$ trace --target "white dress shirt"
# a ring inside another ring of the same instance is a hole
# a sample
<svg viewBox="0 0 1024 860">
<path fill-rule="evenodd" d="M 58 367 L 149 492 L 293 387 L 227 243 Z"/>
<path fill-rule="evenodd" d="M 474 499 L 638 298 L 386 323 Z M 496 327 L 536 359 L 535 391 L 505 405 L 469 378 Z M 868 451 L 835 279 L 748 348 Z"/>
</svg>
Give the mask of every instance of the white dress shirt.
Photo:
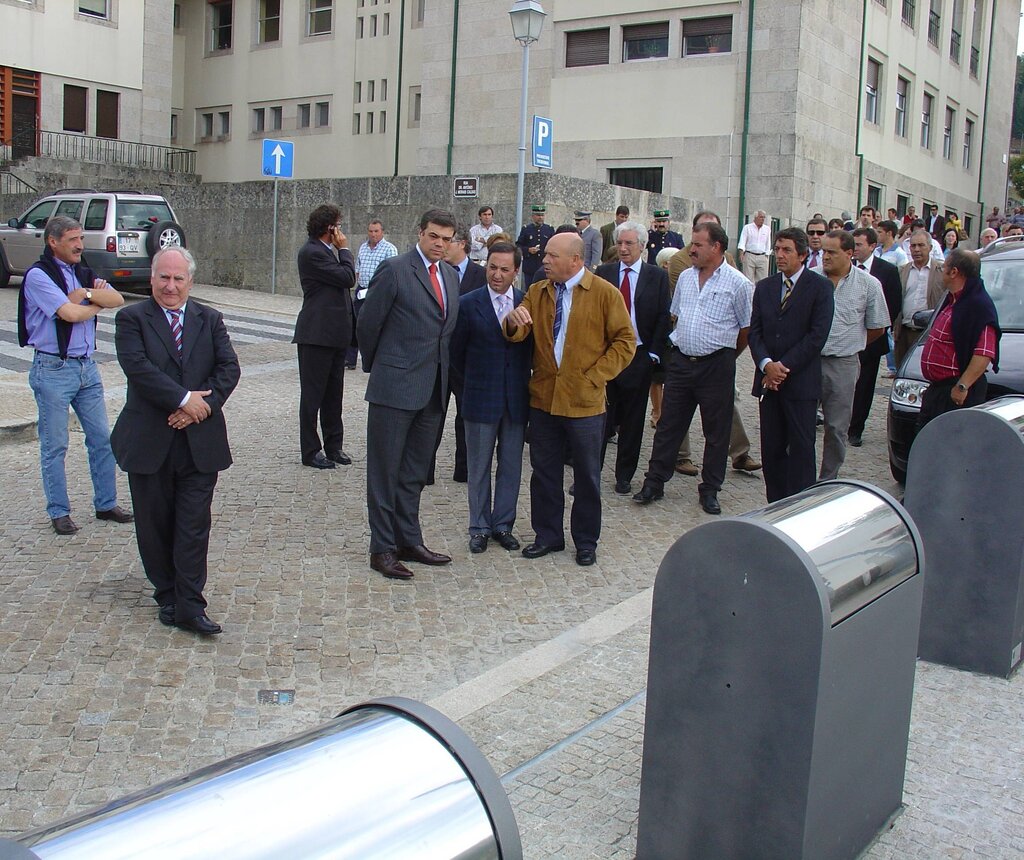
<svg viewBox="0 0 1024 860">
<path fill-rule="evenodd" d="M 744 226 L 737 246 L 739 251 L 754 254 L 770 254 L 772 250 L 771 245 L 771 229 L 767 221 L 759 229 L 755 222 L 750 222 Z"/>
</svg>

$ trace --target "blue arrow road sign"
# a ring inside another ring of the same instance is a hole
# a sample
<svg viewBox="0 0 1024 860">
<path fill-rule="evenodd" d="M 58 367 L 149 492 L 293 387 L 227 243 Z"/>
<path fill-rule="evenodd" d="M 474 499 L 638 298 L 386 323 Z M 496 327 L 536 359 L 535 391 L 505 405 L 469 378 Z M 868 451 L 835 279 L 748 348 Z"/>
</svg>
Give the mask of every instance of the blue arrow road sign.
<svg viewBox="0 0 1024 860">
<path fill-rule="evenodd" d="M 264 139 L 262 149 L 262 174 L 269 177 L 282 178 L 289 178 L 293 177 L 294 157 L 294 142 L 268 139 Z"/>
<path fill-rule="evenodd" d="M 534 115 L 533 120 L 533 132 L 532 163 L 534 167 L 551 169 L 552 165 L 552 120 Z"/>
</svg>

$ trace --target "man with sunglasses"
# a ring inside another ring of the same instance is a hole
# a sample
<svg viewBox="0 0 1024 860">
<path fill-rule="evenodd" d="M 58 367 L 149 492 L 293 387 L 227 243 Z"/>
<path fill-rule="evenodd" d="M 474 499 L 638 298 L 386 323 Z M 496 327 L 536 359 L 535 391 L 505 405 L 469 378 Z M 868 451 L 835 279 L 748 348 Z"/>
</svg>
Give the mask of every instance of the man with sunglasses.
<svg viewBox="0 0 1024 860">
<path fill-rule="evenodd" d="M 806 231 L 808 242 L 808 255 L 806 263 L 808 268 L 820 268 L 822 264 L 823 253 L 822 248 L 822 241 L 827 231 L 827 224 L 824 218 L 816 217 L 808 220 Z"/>
</svg>

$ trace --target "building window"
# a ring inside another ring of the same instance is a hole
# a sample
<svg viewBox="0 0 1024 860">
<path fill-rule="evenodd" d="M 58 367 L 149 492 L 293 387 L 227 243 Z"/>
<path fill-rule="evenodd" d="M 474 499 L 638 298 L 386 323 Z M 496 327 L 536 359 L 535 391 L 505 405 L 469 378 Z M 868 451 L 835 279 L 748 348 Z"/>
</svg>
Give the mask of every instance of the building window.
<svg viewBox="0 0 1024 860">
<path fill-rule="evenodd" d="M 414 0 L 411 4 L 411 29 L 423 27 L 425 15 L 425 8 L 426 0 Z"/>
<path fill-rule="evenodd" d="M 574 67 L 609 64 L 610 28 L 604 28 L 576 31 L 566 33 L 566 44 L 565 64 L 567 68 Z"/>
<path fill-rule="evenodd" d="M 381 79 L 380 84 L 379 93 L 379 97 L 381 102 L 385 102 L 387 99 L 388 82 L 387 79 Z"/>
<path fill-rule="evenodd" d="M 965 122 L 963 144 L 963 156 L 962 161 L 964 169 L 969 169 L 971 165 L 971 156 L 974 122 L 966 118 Z"/>
<path fill-rule="evenodd" d="M 311 123 L 311 105 L 308 103 L 302 103 L 297 106 L 297 128 L 309 128 Z"/>
<path fill-rule="evenodd" d="M 258 40 L 258 44 L 279 41 L 280 37 L 281 0 L 259 0 Z"/>
<path fill-rule="evenodd" d="M 317 127 L 327 127 L 329 124 L 329 102 L 318 102 L 316 105 L 315 121 Z"/>
<path fill-rule="evenodd" d="M 916 7 L 915 0 L 902 0 L 902 9 L 901 14 L 902 22 L 913 29 L 915 22 L 915 15 Z"/>
<path fill-rule="evenodd" d="M 417 86 L 415 87 L 410 87 L 409 96 L 410 108 L 408 118 L 408 128 L 417 128 L 420 126 L 421 114 L 421 87 Z"/>
<path fill-rule="evenodd" d="M 984 0 L 974 0 L 971 46 L 969 63 L 970 75 L 977 80 L 979 75 L 980 63 L 980 46 L 984 38 L 984 29 L 985 11 Z"/>
<path fill-rule="evenodd" d="M 973 231 L 973 220 L 972 216 L 965 214 L 962 220 L 962 225 L 965 233 L 970 237 Z"/>
<path fill-rule="evenodd" d="M 232 44 L 232 0 L 219 0 L 219 2 L 210 2 L 211 22 L 211 40 L 210 51 L 230 50 Z"/>
<path fill-rule="evenodd" d="M 963 20 L 963 0 L 953 0 L 951 16 L 952 20 L 949 55 L 952 62 L 959 64 L 960 62 L 962 38 Z"/>
<path fill-rule="evenodd" d="M 230 134 L 230 111 L 222 111 L 218 113 L 218 136 L 222 138 L 228 137 Z"/>
<path fill-rule="evenodd" d="M 908 208 L 910 199 L 908 195 L 898 194 L 897 197 L 897 216 L 901 219 L 905 216 Z"/>
<path fill-rule="evenodd" d="M 388 36 L 390 32 L 390 14 L 386 12 L 383 16 L 382 29 L 382 36 Z"/>
<path fill-rule="evenodd" d="M 270 108 L 270 126 L 272 130 L 279 130 L 282 128 L 283 112 L 283 108 L 280 106 L 275 106 Z"/>
<path fill-rule="evenodd" d="M 253 118 L 252 129 L 254 133 L 261 133 L 265 131 L 265 108 L 257 108 L 253 110 Z"/>
<path fill-rule="evenodd" d="M 373 102 L 375 99 L 375 81 L 371 79 L 372 80 L 367 81 L 367 86 L 366 90 L 367 94 L 367 102 Z"/>
<path fill-rule="evenodd" d="M 934 47 L 938 48 L 941 29 L 941 8 L 943 0 L 930 0 L 929 22 L 928 29 L 928 40 Z"/>
<path fill-rule="evenodd" d="M 952 143 L 955 120 L 955 110 L 947 106 L 945 110 L 945 118 L 943 130 L 943 136 L 942 151 L 944 159 L 950 160 L 952 156 Z"/>
<path fill-rule="evenodd" d="M 356 20 L 356 39 L 362 39 L 364 35 L 364 18 L 360 15 Z"/>
<path fill-rule="evenodd" d="M 386 133 L 386 111 L 380 111 L 378 119 L 378 132 L 382 134 Z"/>
<path fill-rule="evenodd" d="M 623 26 L 623 38 L 622 61 L 642 60 L 668 57 L 669 26 L 668 22 Z"/>
<path fill-rule="evenodd" d="M 178 140 L 179 124 L 179 118 L 177 114 L 171 114 L 170 119 L 170 130 L 169 137 L 172 142 Z"/>
<path fill-rule="evenodd" d="M 181 3 L 175 2 L 173 7 L 172 20 L 172 25 L 174 30 L 180 30 L 182 25 L 181 10 Z"/>
<path fill-rule="evenodd" d="M 881 188 L 868 183 L 867 190 L 867 205 L 873 208 L 877 212 L 881 206 Z"/>
<path fill-rule="evenodd" d="M 370 37 L 372 38 L 378 35 L 378 15 L 370 15 Z"/>
<path fill-rule="evenodd" d="M 65 84 L 64 88 L 63 111 L 63 131 L 86 133 L 87 98 L 87 88 Z"/>
<path fill-rule="evenodd" d="M 352 135 L 360 135 L 361 118 L 361 114 L 357 113 L 353 113 Z"/>
<path fill-rule="evenodd" d="M 608 180 L 610 184 L 639 189 L 656 193 L 662 193 L 663 179 L 663 167 L 649 167 L 647 168 L 617 168 L 608 170 Z"/>
<path fill-rule="evenodd" d="M 359 80 L 354 83 L 354 96 L 353 100 L 355 104 L 361 103 L 362 99 L 361 95 L 362 91 L 362 84 Z"/>
<path fill-rule="evenodd" d="M 374 115 L 371 111 L 366 114 L 366 134 L 374 134 Z"/>
<path fill-rule="evenodd" d="M 96 108 L 95 133 L 97 137 L 115 139 L 119 138 L 119 93 L 105 90 L 96 90 Z"/>
<path fill-rule="evenodd" d="M 924 93 L 922 99 L 921 125 L 920 144 L 923 148 L 930 149 L 931 141 L 931 126 L 934 97 L 928 93 Z"/>
<path fill-rule="evenodd" d="M 79 0 L 78 5 L 78 13 L 104 19 L 109 19 L 109 5 L 108 0 Z"/>
<path fill-rule="evenodd" d="M 691 19 L 682 21 L 682 56 L 686 57 L 731 52 L 732 44 L 732 16 L 721 16 L 719 17 Z"/>
<path fill-rule="evenodd" d="M 201 139 L 208 139 L 213 137 L 213 126 L 214 118 L 213 113 L 203 113 L 201 117 Z"/>
<path fill-rule="evenodd" d="M 881 73 L 881 64 L 873 59 L 868 59 L 867 64 L 865 91 L 865 120 L 875 125 L 879 124 L 880 113 L 878 96 Z"/>
<path fill-rule="evenodd" d="M 907 136 L 906 120 L 907 112 L 907 102 L 909 90 L 909 82 L 906 78 L 899 77 L 897 81 L 895 105 L 895 132 L 897 137 L 906 138 Z"/>
<path fill-rule="evenodd" d="M 308 0 L 307 34 L 311 36 L 329 34 L 332 30 L 333 0 Z"/>
</svg>

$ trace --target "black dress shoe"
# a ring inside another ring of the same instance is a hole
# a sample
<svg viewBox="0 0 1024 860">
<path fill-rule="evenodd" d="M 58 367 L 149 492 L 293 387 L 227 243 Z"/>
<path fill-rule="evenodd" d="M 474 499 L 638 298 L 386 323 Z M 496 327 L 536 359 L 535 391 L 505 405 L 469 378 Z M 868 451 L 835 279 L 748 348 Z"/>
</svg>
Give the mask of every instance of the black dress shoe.
<svg viewBox="0 0 1024 860">
<path fill-rule="evenodd" d="M 533 542 L 522 550 L 522 555 L 527 558 L 533 559 L 542 557 L 552 552 L 562 551 L 566 548 L 564 542 L 556 545 L 545 545 L 538 542 Z"/>
<path fill-rule="evenodd" d="M 167 626 L 175 626 L 175 604 L 168 604 L 159 606 L 158 618 L 161 623 Z"/>
<path fill-rule="evenodd" d="M 721 507 L 719 503 L 715 492 L 700 493 L 699 499 L 701 508 L 708 514 L 717 515 L 721 514 Z"/>
<path fill-rule="evenodd" d="M 80 528 L 71 520 L 70 516 L 63 516 L 51 519 L 53 530 L 59 535 L 67 536 L 75 534 Z"/>
<path fill-rule="evenodd" d="M 580 566 L 589 566 L 595 564 L 596 560 L 596 549 L 578 549 L 576 553 L 576 563 Z"/>
<path fill-rule="evenodd" d="M 570 486 L 568 490 L 568 495 L 575 497 L 575 483 L 573 482 Z"/>
<path fill-rule="evenodd" d="M 855 435 L 851 434 L 848 438 L 848 444 L 853 447 L 862 447 L 863 443 L 861 434 Z"/>
<path fill-rule="evenodd" d="M 468 483 L 468 475 L 467 471 L 463 470 L 456 469 L 453 474 L 452 478 L 453 482 L 464 483 Z"/>
<path fill-rule="evenodd" d="M 370 565 L 373 570 L 381 573 L 384 577 L 406 580 L 413 578 L 413 573 L 400 562 L 394 552 L 386 552 L 382 553 L 370 553 Z"/>
<path fill-rule="evenodd" d="M 353 363 L 346 363 L 345 368 L 348 370 L 354 370 L 356 369 L 356 365 L 353 361 Z"/>
<path fill-rule="evenodd" d="M 213 635 L 220 634 L 222 630 L 221 626 L 210 620 L 205 614 L 201 614 L 192 618 L 175 622 L 175 626 L 187 630 L 203 635 Z"/>
<path fill-rule="evenodd" d="M 337 451 L 326 452 L 326 458 L 334 463 L 345 466 L 351 465 L 352 460 L 342 449 Z"/>
<path fill-rule="evenodd" d="M 511 531 L 505 531 L 501 532 L 497 532 L 493 534 L 494 539 L 507 551 L 515 551 L 521 548 L 520 542 L 514 536 Z"/>
<path fill-rule="evenodd" d="M 656 490 L 649 485 L 645 484 L 640 491 L 632 497 L 635 502 L 642 505 L 646 505 L 663 498 L 663 490 Z"/>
<path fill-rule="evenodd" d="M 101 520 L 107 520 L 122 524 L 133 522 L 134 518 L 133 514 L 123 509 L 119 506 L 115 505 L 114 507 L 108 510 L 95 512 L 96 519 Z"/>
<path fill-rule="evenodd" d="M 629 495 L 633 489 L 630 481 L 616 481 L 615 486 L 615 493 L 621 495 Z"/>
<path fill-rule="evenodd" d="M 416 545 L 418 546 L 399 547 L 397 551 L 397 556 L 400 561 L 413 561 L 434 566 L 445 565 L 451 562 L 451 557 L 443 554 L 433 552 L 423 545 Z"/>
<path fill-rule="evenodd" d="M 312 458 L 303 461 L 303 465 L 324 470 L 336 468 L 335 462 L 329 459 L 321 452 L 317 452 Z"/>
<path fill-rule="evenodd" d="M 474 534 L 469 538 L 469 546 L 470 552 L 476 554 L 485 552 L 488 545 L 488 535 Z"/>
</svg>

